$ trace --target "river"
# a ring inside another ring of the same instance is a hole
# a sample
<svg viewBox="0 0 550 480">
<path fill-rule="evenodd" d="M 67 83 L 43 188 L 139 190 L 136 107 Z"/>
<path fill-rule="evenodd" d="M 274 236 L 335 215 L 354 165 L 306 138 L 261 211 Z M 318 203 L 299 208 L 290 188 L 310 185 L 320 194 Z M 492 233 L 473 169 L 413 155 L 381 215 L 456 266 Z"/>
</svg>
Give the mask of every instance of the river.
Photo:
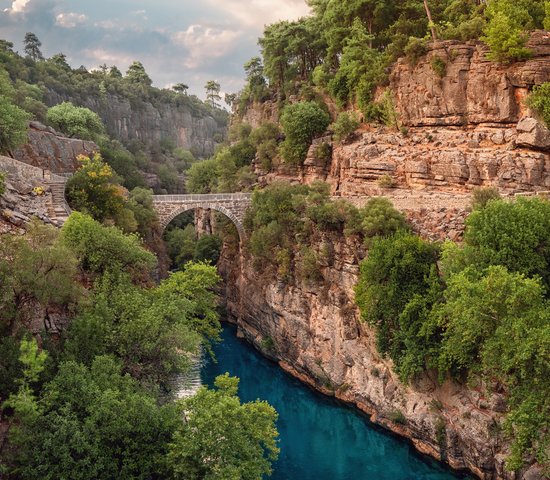
<svg viewBox="0 0 550 480">
<path fill-rule="evenodd" d="M 203 384 L 212 385 L 215 377 L 226 372 L 240 378 L 240 398 L 244 401 L 259 399 L 266 400 L 275 407 L 279 414 L 277 426 L 280 433 L 280 457 L 274 466 L 272 480 L 446 480 L 461 478 L 436 462 L 417 453 L 408 443 L 393 436 L 370 423 L 366 417 L 355 411 L 313 391 L 281 370 L 276 364 L 264 358 L 249 345 L 236 337 L 235 327 L 224 325 L 223 341 L 214 347 L 217 363 L 206 361 L 201 372 Z"/>
</svg>

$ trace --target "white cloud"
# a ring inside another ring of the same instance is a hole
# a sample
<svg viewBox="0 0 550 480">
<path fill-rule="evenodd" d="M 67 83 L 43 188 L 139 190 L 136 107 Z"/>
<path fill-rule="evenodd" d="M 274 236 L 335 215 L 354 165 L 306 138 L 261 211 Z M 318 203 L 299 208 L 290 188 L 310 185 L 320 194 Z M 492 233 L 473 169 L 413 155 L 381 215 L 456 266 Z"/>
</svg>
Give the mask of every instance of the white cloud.
<svg viewBox="0 0 550 480">
<path fill-rule="evenodd" d="M 219 0 L 206 0 L 212 7 L 225 12 L 242 25 L 257 29 L 261 29 L 265 25 L 273 23 L 280 20 L 293 20 L 308 15 L 310 9 L 307 5 L 304 0 L 224 0 L 224 2 L 219 2 Z"/>
<path fill-rule="evenodd" d="M 26 7 L 30 0 L 14 0 L 12 3 L 11 7 L 4 9 L 4 12 L 11 14 L 23 13 L 25 11 Z"/>
<path fill-rule="evenodd" d="M 71 12 L 66 13 L 61 13 L 56 16 L 56 25 L 60 26 L 64 28 L 74 28 L 85 23 L 87 19 L 87 15 Z"/>
<path fill-rule="evenodd" d="M 82 51 L 82 56 L 86 58 L 87 61 L 93 62 L 95 66 L 104 64 L 111 65 L 118 65 L 121 69 L 125 65 L 130 65 L 134 59 L 132 56 L 126 53 L 120 52 L 111 51 L 100 48 L 94 49 L 86 49 Z"/>
<path fill-rule="evenodd" d="M 179 44 L 185 47 L 188 55 L 184 62 L 185 67 L 192 69 L 196 68 L 213 58 L 218 58 L 224 56 L 235 46 L 236 42 L 241 36 L 242 32 L 233 30 L 221 29 L 196 24 L 188 27 L 187 30 L 175 33 L 172 37 L 175 43 Z"/>
</svg>

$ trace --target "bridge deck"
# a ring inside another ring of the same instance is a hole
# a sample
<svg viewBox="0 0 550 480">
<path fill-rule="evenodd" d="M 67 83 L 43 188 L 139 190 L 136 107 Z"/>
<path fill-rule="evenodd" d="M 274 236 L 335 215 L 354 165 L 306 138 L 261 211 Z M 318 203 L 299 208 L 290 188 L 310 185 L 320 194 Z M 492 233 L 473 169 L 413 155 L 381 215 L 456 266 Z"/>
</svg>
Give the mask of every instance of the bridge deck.
<svg viewBox="0 0 550 480">
<path fill-rule="evenodd" d="M 192 202 L 210 202 L 243 201 L 250 201 L 252 194 L 248 193 L 221 193 L 217 194 L 179 194 L 153 195 L 153 202 L 160 202 L 187 203 Z"/>
</svg>

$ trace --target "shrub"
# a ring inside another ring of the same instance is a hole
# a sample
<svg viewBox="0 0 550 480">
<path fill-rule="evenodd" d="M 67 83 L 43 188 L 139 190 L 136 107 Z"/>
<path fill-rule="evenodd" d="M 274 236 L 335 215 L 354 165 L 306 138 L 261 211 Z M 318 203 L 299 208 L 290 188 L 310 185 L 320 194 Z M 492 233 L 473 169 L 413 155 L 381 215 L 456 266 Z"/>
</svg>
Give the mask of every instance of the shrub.
<svg viewBox="0 0 550 480">
<path fill-rule="evenodd" d="M 0 95 L 0 153 L 7 153 L 19 147 L 27 141 L 28 122 L 31 116 L 26 112 L 13 104 L 9 99 L 4 96 Z"/>
<path fill-rule="evenodd" d="M 414 37 L 410 37 L 406 46 L 405 47 L 404 52 L 409 62 L 413 67 L 417 65 L 418 61 L 427 53 L 427 44 L 426 40 L 419 38 Z"/>
<path fill-rule="evenodd" d="M 500 199 L 500 194 L 497 188 L 493 187 L 485 188 L 477 187 L 472 192 L 472 198 L 471 203 L 473 211 L 474 210 L 485 208 L 490 201 Z"/>
<path fill-rule="evenodd" d="M 393 422 L 402 425 L 406 425 L 407 421 L 407 420 L 404 414 L 401 410 L 395 410 L 391 412 L 390 412 L 388 416 L 389 420 Z"/>
<path fill-rule="evenodd" d="M 530 276 L 539 275 L 543 280 L 546 286 L 550 286 L 550 202 L 539 198 L 520 198 L 514 202 L 508 202 L 495 200 L 488 203 L 485 208 L 473 211 L 466 221 L 466 230 L 464 239 L 467 247 L 473 249 L 475 257 L 471 260 L 480 266 L 487 265 L 505 265 L 510 271 L 523 273 Z"/>
<path fill-rule="evenodd" d="M 282 155 L 286 162 L 295 165 L 300 165 L 305 159 L 310 145 L 313 138 L 323 133 L 329 125 L 329 116 L 316 102 L 301 102 L 286 106 L 281 116 L 281 122 L 285 136 L 285 140 L 282 145 Z"/>
<path fill-rule="evenodd" d="M 300 254 L 300 271 L 302 278 L 308 282 L 315 282 L 323 278 L 322 277 L 318 257 L 316 253 L 312 248 L 308 247 L 302 247 Z"/>
<path fill-rule="evenodd" d="M 489 3 L 486 12 L 487 12 L 488 22 L 483 32 L 484 36 L 480 38 L 486 42 L 490 49 L 488 58 L 495 61 L 504 62 L 529 58 L 532 54 L 531 50 L 526 47 L 528 36 L 527 31 L 532 24 L 533 20 L 528 9 L 523 4 L 510 0 L 496 0 Z"/>
<path fill-rule="evenodd" d="M 407 230 L 408 226 L 404 215 L 393 207 L 392 203 L 388 199 L 381 197 L 375 197 L 370 199 L 360 212 L 362 220 L 362 230 L 366 238 L 368 243 L 372 237 L 380 236 L 387 237 L 401 230 Z"/>
<path fill-rule="evenodd" d="M 548 128 L 550 128 L 550 82 L 546 82 L 541 85 L 535 86 L 532 91 L 527 100 L 528 106 L 534 110 L 542 119 Z"/>
<path fill-rule="evenodd" d="M 85 107 L 77 107 L 70 102 L 65 102 L 48 109 L 47 116 L 47 121 L 55 128 L 69 136 L 86 140 L 97 140 L 104 132 L 104 127 L 100 118 L 96 113 Z"/>
<path fill-rule="evenodd" d="M 438 56 L 434 56 L 431 61 L 431 65 L 432 69 L 437 76 L 443 79 L 446 75 L 446 71 L 447 65 L 445 61 L 440 57 Z"/>
<path fill-rule="evenodd" d="M 402 346 L 399 340 L 400 329 L 399 322 L 400 314 L 415 295 L 424 295 L 432 285 L 432 269 L 435 265 L 438 258 L 438 248 L 414 235 L 406 233 L 402 233 L 386 238 L 376 238 L 372 243 L 367 259 L 361 262 L 359 280 L 355 290 L 356 296 L 356 302 L 359 307 L 362 318 L 376 327 L 376 331 L 378 347 L 381 353 L 389 353 L 394 359 L 399 358 Z"/>
<path fill-rule="evenodd" d="M 6 189 L 5 180 L 5 174 L 2 172 L 0 172 L 0 196 L 4 193 Z"/>
<path fill-rule="evenodd" d="M 356 130 L 360 126 L 360 122 L 355 113 L 343 112 L 339 114 L 339 115 L 336 121 L 329 127 L 334 133 L 334 137 L 337 142 L 341 141 L 345 139 Z"/>
<path fill-rule="evenodd" d="M 127 235 L 115 227 L 105 227 L 90 217 L 81 213 L 73 212 L 62 228 L 62 239 L 78 256 L 82 267 L 85 271 L 96 274 L 101 274 L 108 271 L 121 270 L 131 273 L 136 280 L 142 279 L 148 275 L 156 264 L 156 259 L 154 255 L 142 247 L 139 237 L 134 234 Z"/>
<path fill-rule="evenodd" d="M 89 214 L 95 219 L 102 222 L 108 218 L 113 219 L 123 210 L 126 200 L 126 190 L 118 184 L 118 180 L 112 168 L 104 162 L 100 154 L 95 154 L 90 157 L 83 156 L 77 157 L 82 164 L 79 169 L 68 181 L 66 187 L 67 200 L 73 209 Z"/>
<path fill-rule="evenodd" d="M 261 166 L 264 171 L 270 171 L 273 165 L 273 162 L 276 157 L 278 152 L 278 148 L 277 144 L 275 140 L 269 140 L 265 141 L 258 146 L 257 155 Z"/>
<path fill-rule="evenodd" d="M 315 152 L 315 158 L 320 161 L 325 165 L 329 164 L 332 157 L 332 146 L 326 142 L 322 142 L 316 147 Z"/>
<path fill-rule="evenodd" d="M 381 188 L 389 189 L 394 187 L 394 182 L 393 178 L 389 175 L 387 174 L 383 174 L 385 175 L 380 176 L 377 181 L 377 185 Z"/>
</svg>

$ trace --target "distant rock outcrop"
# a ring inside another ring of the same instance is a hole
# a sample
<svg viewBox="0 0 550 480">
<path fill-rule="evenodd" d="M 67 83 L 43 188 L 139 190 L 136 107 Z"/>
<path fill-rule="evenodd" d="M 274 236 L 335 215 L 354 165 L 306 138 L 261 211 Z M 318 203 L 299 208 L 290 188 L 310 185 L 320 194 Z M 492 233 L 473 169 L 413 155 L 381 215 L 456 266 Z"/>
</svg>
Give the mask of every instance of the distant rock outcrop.
<svg viewBox="0 0 550 480">
<path fill-rule="evenodd" d="M 99 151 L 99 147 L 92 141 L 85 141 L 73 138 L 67 138 L 50 127 L 47 127 L 38 122 L 31 122 L 28 134 L 28 142 L 24 145 L 14 152 L 14 158 L 24 163 L 48 170 L 56 174 L 71 173 L 77 170 L 79 166 L 77 159 L 77 155 L 89 155 L 95 152 Z"/>
<path fill-rule="evenodd" d="M 226 133 L 228 121 L 215 118 L 199 108 L 194 108 L 192 102 L 172 102 L 156 100 L 139 99 L 131 102 L 129 98 L 117 94 L 107 93 L 103 96 L 91 95 L 81 99 L 50 90 L 46 95 L 45 102 L 51 106 L 66 101 L 70 101 L 76 105 L 91 109 L 99 115 L 105 124 L 108 134 L 125 144 L 135 140 L 142 142 L 145 148 L 149 149 L 157 147 L 162 140 L 167 140 L 172 142 L 178 147 L 190 150 L 198 157 L 207 157 L 213 154 L 217 144 L 222 141 Z"/>
</svg>

